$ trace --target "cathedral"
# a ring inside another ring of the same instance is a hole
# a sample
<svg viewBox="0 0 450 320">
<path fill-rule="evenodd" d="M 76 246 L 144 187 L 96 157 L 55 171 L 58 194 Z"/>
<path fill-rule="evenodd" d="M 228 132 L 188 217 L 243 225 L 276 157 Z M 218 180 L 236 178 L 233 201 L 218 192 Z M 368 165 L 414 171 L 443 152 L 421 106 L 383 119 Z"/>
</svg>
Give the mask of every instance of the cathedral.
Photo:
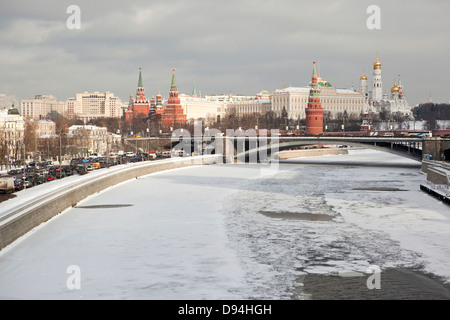
<svg viewBox="0 0 450 320">
<path fill-rule="evenodd" d="M 392 114 L 399 114 L 410 118 L 412 115 L 411 107 L 405 98 L 403 86 L 401 82 L 400 76 L 398 76 L 398 85 L 395 81 L 390 91 L 390 96 L 387 94 L 383 94 L 383 90 L 381 72 L 381 63 L 379 60 L 377 54 L 376 60 L 373 64 L 372 91 L 368 92 L 368 78 L 364 73 L 360 78 L 360 92 L 364 97 L 365 109 L 377 113 L 384 112 L 388 112 Z"/>
</svg>

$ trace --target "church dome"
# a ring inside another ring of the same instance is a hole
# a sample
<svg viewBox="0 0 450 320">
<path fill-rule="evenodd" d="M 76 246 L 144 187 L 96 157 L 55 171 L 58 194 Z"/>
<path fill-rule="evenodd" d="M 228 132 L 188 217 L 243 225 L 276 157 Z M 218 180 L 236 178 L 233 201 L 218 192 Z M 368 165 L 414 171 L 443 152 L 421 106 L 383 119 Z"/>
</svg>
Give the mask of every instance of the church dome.
<svg viewBox="0 0 450 320">
<path fill-rule="evenodd" d="M 373 65 L 374 69 L 381 69 L 381 63 L 378 59 L 378 58 L 377 56 L 376 60 Z"/>
<path fill-rule="evenodd" d="M 399 91 L 399 89 L 397 85 L 396 84 L 395 82 L 394 85 L 391 89 L 391 93 L 398 93 Z"/>
<path fill-rule="evenodd" d="M 12 108 L 8 110 L 8 115 L 18 115 L 20 114 L 18 109 L 16 108 Z"/>
<path fill-rule="evenodd" d="M 360 80 L 367 80 L 367 77 L 364 73 L 360 78 Z"/>
</svg>

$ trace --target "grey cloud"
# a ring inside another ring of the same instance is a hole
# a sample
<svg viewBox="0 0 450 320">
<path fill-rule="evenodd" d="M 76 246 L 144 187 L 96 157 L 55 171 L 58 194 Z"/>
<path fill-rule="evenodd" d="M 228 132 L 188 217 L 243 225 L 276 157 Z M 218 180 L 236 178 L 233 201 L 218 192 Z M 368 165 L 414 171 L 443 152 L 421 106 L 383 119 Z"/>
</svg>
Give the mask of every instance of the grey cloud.
<svg viewBox="0 0 450 320">
<path fill-rule="evenodd" d="M 448 36 L 449 24 L 446 13 L 450 7 L 446 1 L 377 1 L 382 10 L 382 30 L 370 30 L 366 28 L 366 9 L 371 1 L 322 1 L 318 2 L 286 0 L 272 1 L 212 1 L 200 0 L 156 1 L 36 1 L 32 2 L 20 0 L 3 4 L 0 13 L 0 66 L 2 70 L 0 74 L 1 91 L 26 98 L 44 91 L 65 99 L 80 90 L 111 90 L 126 101 L 130 92 L 135 90 L 138 68 L 143 66 L 144 84 L 148 93 L 155 94 L 159 89 L 164 96 L 168 92 L 172 67 L 177 67 L 177 78 L 180 90 L 190 93 L 194 79 L 203 93 L 227 92 L 231 91 L 251 95 L 263 89 L 272 90 L 281 87 L 281 76 L 287 84 L 306 85 L 311 75 L 312 59 L 319 61 L 322 76 L 338 87 L 357 86 L 363 68 L 370 79 L 372 63 L 378 50 L 383 66 L 383 78 L 386 93 L 397 75 L 401 74 L 408 98 L 414 103 L 424 101 L 432 90 L 436 101 L 450 99 L 444 83 L 448 83 L 449 66 L 447 59 L 450 47 Z M 69 30 L 65 27 L 67 6 L 76 3 L 81 7 L 82 30 Z"/>
</svg>

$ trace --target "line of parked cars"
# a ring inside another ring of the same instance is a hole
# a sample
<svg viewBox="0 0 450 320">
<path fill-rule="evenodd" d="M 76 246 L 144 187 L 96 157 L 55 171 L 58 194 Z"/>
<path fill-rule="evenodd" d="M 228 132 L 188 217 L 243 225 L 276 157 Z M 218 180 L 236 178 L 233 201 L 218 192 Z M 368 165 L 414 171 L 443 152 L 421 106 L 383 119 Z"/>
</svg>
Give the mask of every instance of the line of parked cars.
<svg viewBox="0 0 450 320">
<path fill-rule="evenodd" d="M 12 169 L 7 173 L 14 178 L 14 190 L 18 191 L 51 181 L 73 175 L 74 173 L 74 168 L 69 165 L 54 165 L 49 161 L 42 162 L 31 162 L 24 168 Z"/>
<path fill-rule="evenodd" d="M 85 158 L 73 158 L 68 165 L 64 165 L 54 164 L 50 161 L 34 162 L 36 161 L 30 162 L 25 168 L 11 169 L 7 174 L 14 179 L 14 191 L 18 191 L 58 179 L 77 174 L 81 175 L 86 174 L 90 171 L 130 162 L 137 162 L 155 159 L 156 156 L 146 153 L 127 153 L 125 154 L 112 154 L 108 157 L 95 155 Z"/>
</svg>

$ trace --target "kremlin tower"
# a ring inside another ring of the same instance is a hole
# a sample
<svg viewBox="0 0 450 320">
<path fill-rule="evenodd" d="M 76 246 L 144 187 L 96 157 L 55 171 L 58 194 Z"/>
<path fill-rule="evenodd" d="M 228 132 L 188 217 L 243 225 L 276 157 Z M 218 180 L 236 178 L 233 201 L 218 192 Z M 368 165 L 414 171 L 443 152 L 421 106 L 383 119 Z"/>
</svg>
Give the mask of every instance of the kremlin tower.
<svg viewBox="0 0 450 320">
<path fill-rule="evenodd" d="M 161 121 L 162 119 L 163 126 L 173 126 L 178 123 L 178 124 L 182 125 L 186 123 L 186 115 L 181 105 L 180 99 L 178 96 L 178 91 L 176 83 L 175 72 L 175 68 L 173 68 L 172 80 L 169 98 L 165 109 L 161 116 Z"/>
<path fill-rule="evenodd" d="M 376 60 L 373 65 L 373 83 L 372 100 L 374 101 L 378 101 L 382 100 L 383 96 L 382 91 L 381 68 L 381 63 L 378 59 L 378 55 L 377 54 Z"/>
<path fill-rule="evenodd" d="M 364 72 L 363 74 L 360 78 L 360 92 L 364 97 L 364 103 L 368 103 L 369 100 L 369 96 L 368 87 L 367 81 L 368 79 Z"/>
<path fill-rule="evenodd" d="M 149 116 L 150 110 L 150 102 L 146 97 L 142 79 L 141 68 L 139 70 L 139 77 L 137 90 L 136 94 L 136 98 L 133 102 L 132 95 L 130 95 L 130 100 L 129 104 L 128 109 L 125 113 L 125 120 L 131 122 L 133 118 L 141 117 L 144 118 Z"/>
<path fill-rule="evenodd" d="M 309 134 L 318 135 L 323 133 L 323 115 L 324 111 L 321 105 L 319 94 L 320 90 L 318 86 L 318 79 L 316 71 L 316 63 L 314 60 L 313 65 L 313 72 L 308 103 L 307 109 L 305 107 L 306 119 L 306 133 Z"/>
</svg>

